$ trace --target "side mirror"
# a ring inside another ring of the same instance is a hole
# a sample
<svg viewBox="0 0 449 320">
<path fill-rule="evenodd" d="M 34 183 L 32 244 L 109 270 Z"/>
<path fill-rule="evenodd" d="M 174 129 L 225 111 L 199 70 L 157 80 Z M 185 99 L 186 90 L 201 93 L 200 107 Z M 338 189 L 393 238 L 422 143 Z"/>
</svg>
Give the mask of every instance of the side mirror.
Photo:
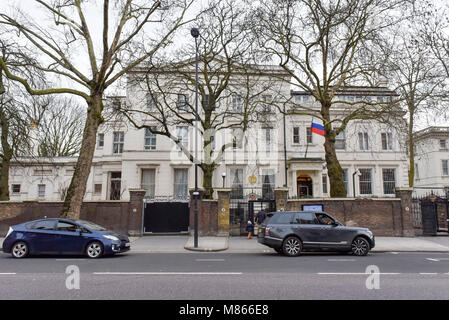
<svg viewBox="0 0 449 320">
<path fill-rule="evenodd" d="M 335 227 L 340 225 L 340 223 L 336 221 L 335 220 L 332 224 L 332 226 L 334 226 Z"/>
<path fill-rule="evenodd" d="M 76 229 L 76 231 L 81 237 L 82 233 L 82 229 Z"/>
</svg>

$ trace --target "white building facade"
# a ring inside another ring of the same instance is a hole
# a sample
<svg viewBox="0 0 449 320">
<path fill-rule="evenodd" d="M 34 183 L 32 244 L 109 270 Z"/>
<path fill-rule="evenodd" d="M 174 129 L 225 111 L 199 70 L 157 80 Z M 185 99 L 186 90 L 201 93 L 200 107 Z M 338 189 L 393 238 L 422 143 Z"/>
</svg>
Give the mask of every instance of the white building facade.
<svg viewBox="0 0 449 320">
<path fill-rule="evenodd" d="M 252 122 L 243 135 L 238 134 L 238 121 L 217 133 L 214 137 L 214 156 L 218 155 L 223 144 L 231 145 L 219 159 L 218 165 L 214 172 L 212 184 L 214 188 L 232 188 L 234 197 L 244 198 L 255 190 L 259 190 L 262 197 L 272 198 L 274 188 L 288 188 L 290 198 L 328 198 L 330 189 L 323 144 L 324 137 L 311 132 L 311 122 L 321 123 L 309 115 L 282 115 L 278 96 L 319 110 L 319 105 L 305 92 L 290 91 L 290 78 L 277 66 L 264 66 L 264 74 L 257 79 L 262 82 L 277 80 L 269 86 L 274 92 L 267 91 L 258 98 L 268 109 L 261 120 Z M 148 129 L 137 129 L 125 120 L 112 119 L 101 126 L 98 132 L 96 148 L 85 196 L 85 200 L 129 200 L 129 189 L 144 188 L 148 198 L 186 200 L 195 181 L 193 164 L 172 139 L 166 136 L 152 134 Z M 399 129 L 373 120 L 354 120 L 349 123 L 345 131 L 338 136 L 336 143 L 337 155 L 344 172 L 344 179 L 348 197 L 395 197 L 395 187 L 408 186 L 408 163 L 404 137 Z M 76 158 L 59 158 L 55 159 L 39 159 L 39 165 L 34 161 L 23 161 L 13 163 L 10 172 L 10 200 L 61 200 L 73 174 Z M 348 87 L 336 98 L 353 103 L 359 101 L 387 102 L 395 94 L 386 88 Z M 126 97 L 120 99 L 137 108 L 150 108 L 152 101 L 146 98 L 144 87 L 128 85 Z M 194 155 L 195 133 L 193 125 L 172 124 L 172 131 L 190 153 Z M 217 113 L 227 104 L 238 109 L 241 101 L 231 93 L 217 108 Z M 332 107 L 335 117 L 348 112 L 348 105 Z M 204 179 L 199 168 L 199 187 Z M 193 102 L 193 95 L 186 98 Z M 179 96 L 173 98 L 179 101 Z"/>
<path fill-rule="evenodd" d="M 415 195 L 420 196 L 427 195 L 432 193 L 436 195 L 445 195 L 445 188 L 449 188 L 449 127 L 429 127 L 415 133 L 415 162 L 414 179 Z"/>
</svg>

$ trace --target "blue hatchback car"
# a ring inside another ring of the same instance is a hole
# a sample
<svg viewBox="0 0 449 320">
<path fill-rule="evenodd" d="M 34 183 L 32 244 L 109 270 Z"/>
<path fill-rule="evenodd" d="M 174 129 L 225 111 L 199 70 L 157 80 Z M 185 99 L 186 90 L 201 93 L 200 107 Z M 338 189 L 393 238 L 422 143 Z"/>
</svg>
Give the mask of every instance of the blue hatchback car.
<svg viewBox="0 0 449 320">
<path fill-rule="evenodd" d="M 130 250 L 130 243 L 128 237 L 118 234 L 92 222 L 80 220 L 74 220 L 55 218 L 47 218 L 24 223 L 10 227 L 7 235 L 3 243 L 3 253 L 11 253 L 14 258 L 23 258 L 29 255 L 86 255 L 90 258 L 97 258 L 103 255 L 110 255 L 123 252 Z"/>
</svg>

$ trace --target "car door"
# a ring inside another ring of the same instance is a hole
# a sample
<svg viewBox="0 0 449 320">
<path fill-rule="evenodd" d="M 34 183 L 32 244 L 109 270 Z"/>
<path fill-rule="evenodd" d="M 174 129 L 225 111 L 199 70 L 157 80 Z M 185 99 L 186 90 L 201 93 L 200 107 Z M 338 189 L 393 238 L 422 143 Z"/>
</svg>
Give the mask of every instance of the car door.
<svg viewBox="0 0 449 320">
<path fill-rule="evenodd" d="M 321 239 L 321 226 L 316 219 L 316 216 L 311 212 L 296 212 L 292 224 L 292 228 L 295 234 L 297 234 L 302 240 L 304 248 L 319 248 Z"/>
<path fill-rule="evenodd" d="M 82 254 L 86 243 L 86 240 L 82 233 L 80 234 L 81 227 L 76 224 L 67 221 L 59 220 L 56 226 L 57 241 L 58 251 L 61 254 Z"/>
<path fill-rule="evenodd" d="M 346 235 L 347 231 L 344 227 L 337 223 L 335 219 L 329 215 L 323 212 L 319 212 L 321 213 L 316 213 L 317 220 L 320 225 L 320 229 L 321 247 L 329 249 L 336 249 L 345 247 L 349 245 Z"/>
<path fill-rule="evenodd" d="M 56 238 L 55 230 L 56 220 L 50 219 L 46 220 L 40 220 L 33 224 L 26 233 L 26 239 L 30 246 L 30 250 L 32 254 L 54 254 L 58 253 L 57 243 Z"/>
</svg>

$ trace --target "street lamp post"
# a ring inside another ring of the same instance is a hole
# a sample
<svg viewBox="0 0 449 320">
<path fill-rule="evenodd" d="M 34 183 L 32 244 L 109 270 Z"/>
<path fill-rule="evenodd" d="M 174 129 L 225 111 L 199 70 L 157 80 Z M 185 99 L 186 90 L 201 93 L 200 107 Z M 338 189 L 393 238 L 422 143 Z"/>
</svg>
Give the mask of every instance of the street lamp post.
<svg viewBox="0 0 449 320">
<path fill-rule="evenodd" d="M 194 199 L 194 247 L 197 248 L 198 246 L 198 197 L 199 193 L 198 190 L 198 122 L 199 118 L 198 111 L 198 43 L 199 31 L 196 27 L 191 29 L 191 34 L 195 39 L 195 51 L 196 55 L 195 72 L 195 188 L 193 193 Z"/>
<path fill-rule="evenodd" d="M 223 184 L 223 188 L 225 188 L 225 180 L 226 174 L 224 171 L 222 174 Z"/>
</svg>

